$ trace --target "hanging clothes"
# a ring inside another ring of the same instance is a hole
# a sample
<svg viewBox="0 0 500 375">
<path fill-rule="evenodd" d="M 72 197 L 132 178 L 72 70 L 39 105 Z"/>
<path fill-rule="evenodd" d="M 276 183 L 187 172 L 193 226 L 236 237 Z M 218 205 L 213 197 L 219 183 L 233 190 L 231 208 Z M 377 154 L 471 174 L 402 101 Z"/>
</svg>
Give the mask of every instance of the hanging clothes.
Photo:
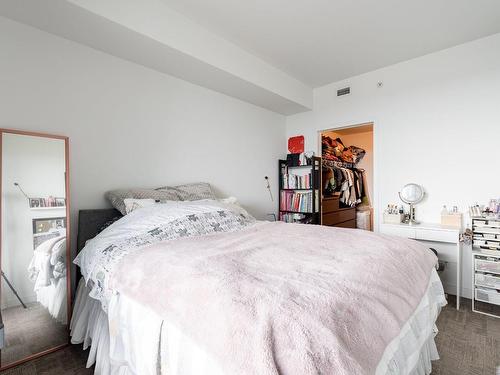
<svg viewBox="0 0 500 375">
<path fill-rule="evenodd" d="M 329 162 L 324 164 L 324 181 L 325 181 L 324 192 L 327 195 L 332 195 L 332 193 L 339 193 L 340 197 L 340 202 L 347 206 L 353 207 L 361 203 L 366 194 L 366 178 L 364 169 L 342 167 L 342 166 Z"/>
</svg>

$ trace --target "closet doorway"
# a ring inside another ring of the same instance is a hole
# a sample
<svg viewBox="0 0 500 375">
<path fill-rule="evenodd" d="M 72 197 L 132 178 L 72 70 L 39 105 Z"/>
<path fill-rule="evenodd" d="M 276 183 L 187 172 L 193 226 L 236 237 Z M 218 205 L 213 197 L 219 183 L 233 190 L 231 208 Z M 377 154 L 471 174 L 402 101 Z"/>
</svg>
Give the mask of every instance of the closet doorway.
<svg viewBox="0 0 500 375">
<path fill-rule="evenodd" d="M 322 224 L 332 226 L 363 229 L 373 231 L 374 229 L 373 191 L 374 183 L 374 139 L 373 135 L 374 129 L 373 123 L 365 123 L 356 125 L 319 131 L 319 153 L 322 157 L 322 200 L 321 204 L 322 210 Z"/>
</svg>

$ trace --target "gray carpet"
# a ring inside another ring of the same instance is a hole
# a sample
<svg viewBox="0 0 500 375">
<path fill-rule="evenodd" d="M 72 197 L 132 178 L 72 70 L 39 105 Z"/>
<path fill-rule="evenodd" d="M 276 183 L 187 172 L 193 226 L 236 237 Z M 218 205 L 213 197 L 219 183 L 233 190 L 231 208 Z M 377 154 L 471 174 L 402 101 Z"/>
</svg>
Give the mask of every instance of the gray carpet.
<svg viewBox="0 0 500 375">
<path fill-rule="evenodd" d="M 47 309 L 37 302 L 27 304 L 26 310 L 21 305 L 2 310 L 2 317 L 4 325 L 5 339 L 5 347 L 1 352 L 1 357 L 0 361 L 2 366 L 12 363 L 31 355 L 59 346 L 68 342 L 68 335 L 67 326 L 56 321 L 50 314 Z"/>
<path fill-rule="evenodd" d="M 470 301 L 464 301 L 460 311 L 456 311 L 453 302 L 450 298 L 450 304 L 443 309 L 438 321 L 438 327 L 440 331 L 437 337 L 437 345 L 442 359 L 433 363 L 433 375 L 496 375 L 496 365 L 500 365 L 500 319 L 492 318 L 483 315 L 471 313 Z M 80 346 L 70 346 L 65 349 L 13 369 L 5 371 L 1 375 L 77 375 L 92 374 L 93 370 L 85 369 L 85 364 L 88 352 L 81 351 Z"/>
<path fill-rule="evenodd" d="M 1 372 L 2 375 L 89 375 L 93 374 L 93 370 L 84 368 L 87 360 L 88 351 L 83 351 L 80 346 L 71 345 L 66 348 L 19 366 Z"/>
<path fill-rule="evenodd" d="M 436 340 L 441 359 L 433 363 L 433 375 L 495 375 L 500 373 L 497 369 L 500 365 L 500 319 L 471 312 L 471 300 L 463 300 L 460 312 L 451 306 L 455 304 L 450 295 L 449 305 L 444 308 L 438 320 L 439 333 Z M 495 309 L 498 314 L 500 309 Z"/>
</svg>

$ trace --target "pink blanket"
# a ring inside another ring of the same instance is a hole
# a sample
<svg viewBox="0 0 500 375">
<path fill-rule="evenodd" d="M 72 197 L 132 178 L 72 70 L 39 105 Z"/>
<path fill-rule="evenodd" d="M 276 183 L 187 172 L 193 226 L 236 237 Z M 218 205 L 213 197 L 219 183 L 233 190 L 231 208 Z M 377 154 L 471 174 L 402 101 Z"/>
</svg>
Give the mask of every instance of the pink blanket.
<svg viewBox="0 0 500 375">
<path fill-rule="evenodd" d="M 127 256 L 120 263 L 113 281 L 116 290 L 150 307 L 162 317 L 179 327 L 210 354 L 227 374 L 350 374 L 373 374 L 385 349 L 417 307 L 425 292 L 436 258 L 428 249 L 415 241 L 378 235 L 366 231 L 279 223 L 260 223 L 238 232 L 217 234 L 171 241 L 151 246 Z"/>
</svg>

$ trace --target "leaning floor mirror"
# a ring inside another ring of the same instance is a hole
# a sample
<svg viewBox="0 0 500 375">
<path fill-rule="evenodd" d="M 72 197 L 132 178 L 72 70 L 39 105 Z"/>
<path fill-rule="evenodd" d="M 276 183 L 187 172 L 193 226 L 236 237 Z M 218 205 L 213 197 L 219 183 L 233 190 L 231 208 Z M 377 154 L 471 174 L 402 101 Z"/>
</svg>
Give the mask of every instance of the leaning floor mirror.
<svg viewBox="0 0 500 375">
<path fill-rule="evenodd" d="M 69 202 L 68 137 L 0 129 L 1 165 L 1 228 L 0 245 L 1 257 L 0 310 L 3 327 L 3 340 L 0 352 L 0 370 L 11 367 L 61 348 L 69 342 L 68 323 L 71 303 L 70 299 L 69 266 L 70 262 Z"/>
</svg>

